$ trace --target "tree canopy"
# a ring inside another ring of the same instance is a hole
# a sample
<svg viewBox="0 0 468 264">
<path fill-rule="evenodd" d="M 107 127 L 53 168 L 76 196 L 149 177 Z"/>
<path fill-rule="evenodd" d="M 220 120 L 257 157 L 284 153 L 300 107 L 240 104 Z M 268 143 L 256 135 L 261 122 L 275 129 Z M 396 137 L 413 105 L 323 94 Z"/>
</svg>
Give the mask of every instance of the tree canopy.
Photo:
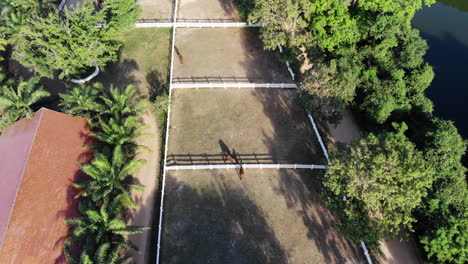
<svg viewBox="0 0 468 264">
<path fill-rule="evenodd" d="M 59 71 L 59 77 L 64 78 L 65 76 L 78 77 L 86 72 L 92 67 L 94 62 L 101 66 L 117 59 L 117 53 L 121 45 L 120 41 L 122 31 L 136 22 L 138 11 L 137 5 L 132 0 L 112 0 L 104 1 L 100 7 L 96 7 L 91 0 L 85 0 L 82 5 L 78 5 L 71 10 L 65 8 L 60 14 L 54 10 L 26 17 L 27 23 L 16 25 L 14 33 L 10 38 L 14 45 L 13 57 L 25 66 L 33 68 L 38 76 L 52 77 L 55 71 Z"/>
<path fill-rule="evenodd" d="M 428 254 L 429 260 L 434 263 L 446 262 L 459 263 L 466 263 L 468 259 L 468 188 L 466 180 L 466 175 L 467 169 L 461 165 L 461 160 L 467 148 L 467 142 L 463 140 L 452 122 L 442 120 L 434 118 L 431 125 L 424 135 L 424 145 L 427 159 L 434 168 L 435 172 L 435 180 L 427 196 L 423 200 L 422 204 L 415 214 L 418 221 L 416 231 L 420 238 L 425 250 Z"/>
<path fill-rule="evenodd" d="M 413 144 L 403 133 L 406 125 L 402 125 L 398 132 L 385 132 L 378 134 L 368 134 L 348 145 L 341 146 L 338 152 L 333 154 L 325 176 L 323 182 L 325 189 L 325 197 L 329 206 L 338 214 L 342 231 L 351 239 L 355 241 L 365 241 L 375 247 L 380 240 L 386 236 L 400 238 L 404 230 L 411 230 L 415 221 L 412 212 L 418 206 L 432 184 L 434 172 L 425 159 L 422 152 L 418 151 Z M 346 197 L 346 202 L 343 202 L 343 197 Z"/>
</svg>

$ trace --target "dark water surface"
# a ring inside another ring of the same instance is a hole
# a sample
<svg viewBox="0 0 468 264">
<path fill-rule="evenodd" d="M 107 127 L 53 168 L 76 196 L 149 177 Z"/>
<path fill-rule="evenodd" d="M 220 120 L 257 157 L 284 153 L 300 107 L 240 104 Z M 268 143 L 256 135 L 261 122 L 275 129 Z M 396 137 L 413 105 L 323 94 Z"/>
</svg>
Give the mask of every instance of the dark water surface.
<svg viewBox="0 0 468 264">
<path fill-rule="evenodd" d="M 430 7 L 426 7 L 418 12 L 413 20 L 413 25 L 420 30 L 423 38 L 426 39 L 430 47 L 425 58 L 433 66 L 436 75 L 434 80 L 426 93 L 434 103 L 435 115 L 445 119 L 453 120 L 462 135 L 468 139 L 468 24 L 468 0 L 442 0 L 438 3 Z"/>
</svg>

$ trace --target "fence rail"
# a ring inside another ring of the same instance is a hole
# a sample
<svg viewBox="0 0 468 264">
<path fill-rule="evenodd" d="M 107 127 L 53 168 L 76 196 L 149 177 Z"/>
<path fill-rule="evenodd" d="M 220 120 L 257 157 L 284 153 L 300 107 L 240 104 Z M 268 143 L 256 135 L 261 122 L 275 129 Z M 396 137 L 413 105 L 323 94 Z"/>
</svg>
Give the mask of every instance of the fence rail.
<svg viewBox="0 0 468 264">
<path fill-rule="evenodd" d="M 171 89 L 187 89 L 210 88 L 270 88 L 289 89 L 293 89 L 297 88 L 297 85 L 293 83 L 171 83 L 170 85 Z"/>
<path fill-rule="evenodd" d="M 170 28 L 174 27 L 179 28 L 231 28 L 252 27 L 263 27 L 265 24 L 257 24 L 245 22 L 188 22 L 174 22 L 176 23 L 170 22 L 141 22 L 135 24 L 135 27 L 140 28 L 149 28 L 153 27 L 166 28 Z"/>
<path fill-rule="evenodd" d="M 307 113 L 309 119 L 313 127 L 313 129 L 319 142 L 325 157 L 326 157 L 327 162 L 329 162 L 329 157 L 328 152 L 323 142 L 322 137 L 321 137 L 315 122 L 311 114 L 309 113 Z"/>
<path fill-rule="evenodd" d="M 241 166 L 246 169 L 326 169 L 326 165 L 304 164 L 241 164 L 227 164 L 223 165 L 215 164 L 208 165 L 183 165 L 165 166 L 165 170 L 202 170 L 225 169 L 239 169 Z"/>
<path fill-rule="evenodd" d="M 183 154 L 176 154 L 172 153 L 168 155 L 166 163 L 167 166 L 178 165 L 219 165 L 232 164 L 227 158 L 226 152 L 219 152 L 221 153 L 207 154 L 209 153 L 195 154 L 191 153 Z M 272 155 L 268 153 L 233 153 L 229 154 L 236 160 L 236 163 L 245 164 L 268 164 L 287 163 L 289 160 L 277 158 Z"/>
</svg>

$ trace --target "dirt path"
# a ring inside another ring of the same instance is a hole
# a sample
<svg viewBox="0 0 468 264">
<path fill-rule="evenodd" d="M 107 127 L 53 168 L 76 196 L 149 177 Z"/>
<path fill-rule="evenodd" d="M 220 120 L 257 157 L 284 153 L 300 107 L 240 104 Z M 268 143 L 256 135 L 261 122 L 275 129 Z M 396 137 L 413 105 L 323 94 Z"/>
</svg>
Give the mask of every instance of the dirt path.
<svg viewBox="0 0 468 264">
<path fill-rule="evenodd" d="M 381 242 L 380 251 L 381 251 L 380 260 L 381 264 L 396 264 L 405 263 L 418 264 L 423 262 L 415 243 L 414 239 L 411 237 L 409 241 L 403 242 L 393 239 L 386 239 Z M 339 142 L 344 143 L 348 143 L 360 136 L 360 130 L 355 121 L 351 113 L 347 110 L 343 115 L 341 123 L 336 126 L 328 124 L 327 125 L 332 141 L 335 143 Z"/>
<path fill-rule="evenodd" d="M 134 176 L 135 179 L 145 186 L 144 191 L 133 195 L 138 207 L 131 212 L 130 224 L 134 225 L 151 227 L 153 219 L 153 214 L 154 204 L 157 192 L 158 184 L 160 153 L 160 133 L 155 119 L 151 109 L 147 109 L 142 117 L 144 124 L 148 126 L 148 129 L 144 132 L 152 134 L 150 136 L 139 139 L 137 143 L 145 146 L 153 151 L 150 153 L 140 153 L 138 157 L 147 161 L 146 165 L 141 168 Z M 149 263 L 150 247 L 149 249 L 152 229 L 150 229 L 141 234 L 130 236 L 130 240 L 138 247 L 140 252 L 134 254 L 134 260 L 139 264 Z"/>
</svg>

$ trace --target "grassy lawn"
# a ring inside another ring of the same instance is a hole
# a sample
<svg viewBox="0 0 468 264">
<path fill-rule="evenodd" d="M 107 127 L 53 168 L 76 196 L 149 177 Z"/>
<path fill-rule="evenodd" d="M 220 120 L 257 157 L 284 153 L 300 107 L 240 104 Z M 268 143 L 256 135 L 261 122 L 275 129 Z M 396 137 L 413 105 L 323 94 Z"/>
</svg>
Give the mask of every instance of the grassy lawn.
<svg viewBox="0 0 468 264">
<path fill-rule="evenodd" d="M 123 45 L 121 51 L 118 62 L 108 65 L 96 79 L 104 84 L 108 84 L 112 83 L 120 86 L 130 84 L 134 84 L 138 86 L 141 92 L 147 93 L 151 96 L 158 92 L 159 87 L 161 83 L 167 83 L 169 66 L 170 46 L 170 41 L 171 33 L 170 29 L 162 28 L 150 28 L 144 29 L 136 28 L 124 33 Z"/>
</svg>

